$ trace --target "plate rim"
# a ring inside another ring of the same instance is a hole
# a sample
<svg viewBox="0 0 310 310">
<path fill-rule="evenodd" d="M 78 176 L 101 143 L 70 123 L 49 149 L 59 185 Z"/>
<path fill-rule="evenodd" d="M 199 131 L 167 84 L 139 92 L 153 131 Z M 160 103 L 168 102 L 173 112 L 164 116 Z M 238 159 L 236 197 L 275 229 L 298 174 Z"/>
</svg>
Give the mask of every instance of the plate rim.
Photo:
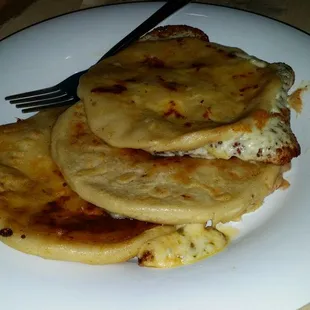
<svg viewBox="0 0 310 310">
<path fill-rule="evenodd" d="M 230 14 L 234 14 L 234 12 L 238 12 L 233 9 L 229 10 L 224 10 L 224 12 L 226 12 Z M 79 11 L 84 11 L 85 10 L 78 10 L 78 11 L 72 12 L 71 12 L 64 14 L 63 15 L 79 13 Z M 147 5 L 146 6 L 142 5 L 141 8 L 148 7 L 148 6 L 154 4 L 152 3 L 147 3 Z M 193 8 L 199 8 L 204 6 L 200 6 L 197 2 L 198 6 L 197 7 L 195 2 Z M 286 31 L 290 31 L 293 27 L 285 27 Z M 219 5 L 211 6 L 212 5 L 208 6 L 208 7 L 216 9 L 215 7 L 216 7 Z M 261 20 L 267 22 L 270 20 L 267 16 L 267 19 L 263 19 Z M 96 9 L 97 7 L 93 8 L 86 8 L 86 10 L 92 9 Z M 218 10 L 219 13 L 223 12 L 223 10 L 219 9 L 221 10 Z M 57 18 L 62 16 L 58 16 L 56 17 L 50 18 L 52 19 Z M 248 14 L 244 14 L 244 17 L 248 16 Z M 307 36 L 303 37 L 306 38 L 310 38 Z M 132 7 L 130 4 L 128 7 Z M 41 28 L 36 29 L 39 30 L 41 30 Z M 17 39 L 20 39 L 20 37 L 17 37 Z M 255 18 L 255 13 L 254 16 L 253 18 Z M 117 5 L 119 4 L 115 4 L 113 5 Z M 42 21 L 42 23 L 44 22 L 46 21 Z M 41 22 L 37 23 L 40 24 Z M 129 4 L 127 3 L 126 3 L 127 5 Z M 104 11 L 103 9 L 102 13 Z M 251 11 L 250 14 L 252 14 Z M 28 28 L 30 28 L 29 27 L 25 27 Z M 155 1 L 158 2 L 160 1 Z M 145 3 L 144 1 L 143 3 Z M 102 7 L 101 5 L 100 7 Z M 90 14 L 92 14 L 91 12 Z M 31 27 L 33 26 L 29 26 Z M 207 7 L 206 8 L 207 10 Z M 52 26 L 52 23 L 51 24 Z"/>
<path fill-rule="evenodd" d="M 98 9 L 104 7 L 118 6 L 138 4 L 145 4 L 147 5 L 157 3 L 165 3 L 164 1 L 158 0 L 149 1 L 137 0 L 138 1 L 119 3 L 112 3 L 104 4 L 92 7 L 83 8 L 69 12 L 66 12 L 59 15 L 48 18 L 25 27 L 14 32 L 3 38 L 0 38 L 0 43 L 19 33 L 24 31 L 30 28 L 35 27 L 46 22 L 56 19 L 61 18 L 67 15 L 75 14 L 86 11 Z M 222 4 L 215 4 L 207 3 L 196 2 L 188 4 L 192 5 L 200 5 L 205 6 L 218 7 L 228 9 L 234 11 L 239 11 L 258 16 L 268 19 L 287 26 L 304 34 L 310 37 L 310 33 L 304 30 L 287 22 L 279 20 L 273 17 L 268 16 L 264 14 L 256 12 L 241 8 L 236 8 L 232 7 Z"/>
</svg>

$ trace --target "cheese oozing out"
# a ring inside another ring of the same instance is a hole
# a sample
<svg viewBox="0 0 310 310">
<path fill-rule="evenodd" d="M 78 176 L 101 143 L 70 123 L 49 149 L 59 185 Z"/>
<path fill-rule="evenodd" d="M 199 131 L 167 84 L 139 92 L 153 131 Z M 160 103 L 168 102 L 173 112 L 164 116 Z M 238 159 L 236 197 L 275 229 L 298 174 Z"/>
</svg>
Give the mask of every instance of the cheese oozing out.
<svg viewBox="0 0 310 310">
<path fill-rule="evenodd" d="M 188 225 L 179 226 L 177 230 L 167 235 L 150 240 L 140 249 L 138 256 L 140 266 L 163 268 L 169 268 L 178 266 L 191 264 L 197 261 L 208 257 L 215 254 L 224 249 L 228 241 L 224 234 L 212 227 L 207 227 L 203 224 L 186 224 Z"/>
</svg>

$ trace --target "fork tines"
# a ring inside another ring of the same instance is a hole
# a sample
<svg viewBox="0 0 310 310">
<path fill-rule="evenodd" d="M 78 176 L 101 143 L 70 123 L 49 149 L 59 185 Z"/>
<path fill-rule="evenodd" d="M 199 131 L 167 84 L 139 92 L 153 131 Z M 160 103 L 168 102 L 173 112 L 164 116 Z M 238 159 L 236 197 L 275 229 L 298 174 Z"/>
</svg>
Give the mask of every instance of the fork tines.
<svg viewBox="0 0 310 310">
<path fill-rule="evenodd" d="M 11 104 L 15 104 L 17 108 L 24 108 L 21 112 L 26 113 L 37 111 L 48 108 L 63 106 L 67 105 L 71 105 L 76 102 L 76 98 L 55 86 L 54 87 L 50 87 L 34 91 L 23 93 L 18 94 L 6 97 L 5 100 L 9 100 Z"/>
</svg>

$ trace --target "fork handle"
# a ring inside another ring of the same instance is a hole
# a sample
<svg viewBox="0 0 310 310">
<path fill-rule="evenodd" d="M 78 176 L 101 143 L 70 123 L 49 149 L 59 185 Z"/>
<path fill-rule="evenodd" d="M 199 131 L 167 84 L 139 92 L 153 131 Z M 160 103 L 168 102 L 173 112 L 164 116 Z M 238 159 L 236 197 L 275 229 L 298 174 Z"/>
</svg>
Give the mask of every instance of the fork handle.
<svg viewBox="0 0 310 310">
<path fill-rule="evenodd" d="M 130 44 L 138 39 L 154 27 L 159 23 L 175 12 L 180 9 L 192 0 L 168 0 L 166 4 L 165 4 L 140 25 L 136 28 L 119 42 L 106 53 L 98 62 L 106 58 L 114 55 L 123 49 L 129 46 Z"/>
<path fill-rule="evenodd" d="M 137 40 L 143 35 L 149 31 L 156 26 L 165 19 L 190 2 L 192 0 L 168 0 L 166 4 L 165 4 L 141 24 L 125 37 L 115 45 L 105 54 L 99 59 L 97 63 L 104 59 L 116 54 L 127 47 L 132 43 Z M 85 73 L 89 70 L 87 69 L 82 71 L 78 72 L 73 76 L 78 79 Z"/>
</svg>

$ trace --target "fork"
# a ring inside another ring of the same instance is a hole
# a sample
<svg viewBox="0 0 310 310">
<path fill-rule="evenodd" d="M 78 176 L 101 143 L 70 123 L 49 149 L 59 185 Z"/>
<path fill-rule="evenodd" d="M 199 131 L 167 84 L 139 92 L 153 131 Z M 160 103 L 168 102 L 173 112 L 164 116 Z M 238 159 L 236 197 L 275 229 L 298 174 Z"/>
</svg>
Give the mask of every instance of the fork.
<svg viewBox="0 0 310 310">
<path fill-rule="evenodd" d="M 77 90 L 80 77 L 88 70 L 84 70 L 76 73 L 54 86 L 49 87 L 33 91 L 16 94 L 5 97 L 10 103 L 16 105 L 16 108 L 22 108 L 22 112 L 25 113 L 39 111 L 43 109 L 53 108 L 63 106 L 72 105 L 78 101 Z M 125 37 L 107 52 L 98 62 L 117 53 L 127 47 L 165 19 L 190 2 L 192 0 L 168 0 L 166 4 L 165 4 L 146 20 Z"/>
</svg>

